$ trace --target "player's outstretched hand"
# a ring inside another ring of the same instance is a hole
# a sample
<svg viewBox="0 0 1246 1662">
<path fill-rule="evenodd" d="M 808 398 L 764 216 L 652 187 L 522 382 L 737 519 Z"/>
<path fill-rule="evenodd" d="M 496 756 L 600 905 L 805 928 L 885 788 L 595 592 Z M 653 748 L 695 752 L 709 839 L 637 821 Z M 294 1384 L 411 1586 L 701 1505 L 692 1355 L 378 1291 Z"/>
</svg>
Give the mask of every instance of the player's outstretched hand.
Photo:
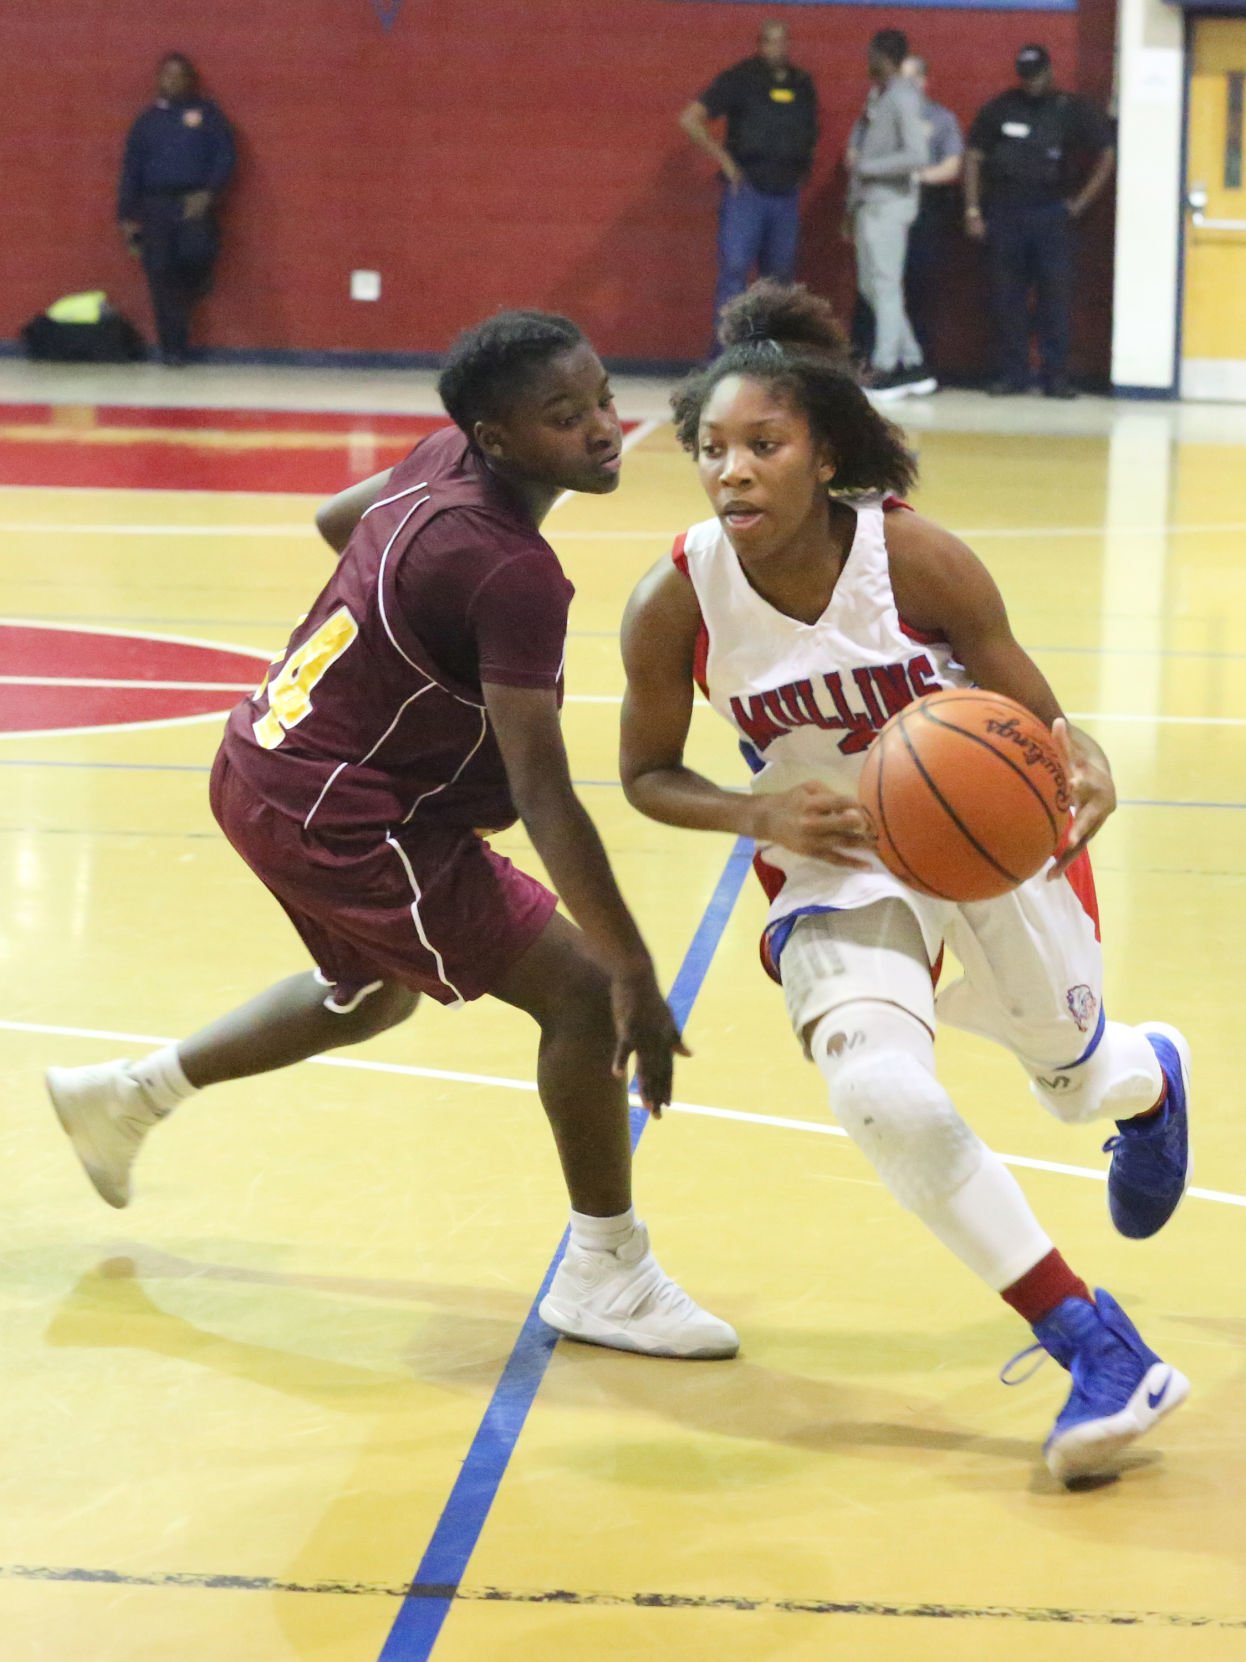
<svg viewBox="0 0 1246 1662">
<path fill-rule="evenodd" d="M 875 834 L 857 798 L 839 795 L 820 783 L 808 781 L 785 792 L 755 798 L 757 816 L 755 835 L 759 842 L 773 842 L 795 853 L 818 859 L 835 866 L 857 869 L 873 869 L 861 853 L 875 846 Z"/>
<path fill-rule="evenodd" d="M 659 988 L 650 966 L 613 978 L 611 992 L 616 1039 L 613 1072 L 619 1078 L 627 1078 L 629 1059 L 635 1054 L 637 1085 L 642 1104 L 655 1118 L 661 1118 L 662 1108 L 671 1101 L 674 1055 L 689 1056 L 678 1027 Z"/>
<path fill-rule="evenodd" d="M 1065 847 L 1048 875 L 1050 881 L 1061 877 L 1116 808 L 1116 791 L 1107 757 L 1095 740 L 1060 717 L 1053 724 L 1053 737 L 1068 777 L 1072 804 L 1071 826 Z"/>
</svg>

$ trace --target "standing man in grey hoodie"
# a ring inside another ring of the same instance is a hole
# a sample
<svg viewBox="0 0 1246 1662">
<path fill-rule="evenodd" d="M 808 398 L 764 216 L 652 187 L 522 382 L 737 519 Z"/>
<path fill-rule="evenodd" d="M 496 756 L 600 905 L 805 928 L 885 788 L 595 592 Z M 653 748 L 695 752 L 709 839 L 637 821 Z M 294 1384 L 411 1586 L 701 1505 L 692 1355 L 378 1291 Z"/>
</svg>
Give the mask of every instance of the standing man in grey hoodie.
<svg viewBox="0 0 1246 1662">
<path fill-rule="evenodd" d="M 847 201 L 858 267 L 858 289 L 875 313 L 876 331 L 869 391 L 878 398 L 888 400 L 936 391 L 937 381 L 928 371 L 905 308 L 903 279 L 909 231 L 917 213 L 920 187 L 916 176 L 928 162 L 928 140 L 919 91 L 900 71 L 908 53 L 908 40 L 900 30 L 888 29 L 877 32 L 870 43 L 868 61 L 873 86 L 854 135 Z"/>
</svg>

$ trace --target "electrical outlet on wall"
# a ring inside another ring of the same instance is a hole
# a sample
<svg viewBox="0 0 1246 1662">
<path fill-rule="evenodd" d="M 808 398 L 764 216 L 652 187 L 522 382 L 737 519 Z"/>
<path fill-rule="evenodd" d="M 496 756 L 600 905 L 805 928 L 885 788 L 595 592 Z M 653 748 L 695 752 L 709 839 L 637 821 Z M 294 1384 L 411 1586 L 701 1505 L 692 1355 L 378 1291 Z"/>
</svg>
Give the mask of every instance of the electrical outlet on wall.
<svg viewBox="0 0 1246 1662">
<path fill-rule="evenodd" d="M 381 294 L 381 274 L 373 270 L 357 269 L 350 273 L 350 296 L 354 301 L 378 301 Z"/>
</svg>

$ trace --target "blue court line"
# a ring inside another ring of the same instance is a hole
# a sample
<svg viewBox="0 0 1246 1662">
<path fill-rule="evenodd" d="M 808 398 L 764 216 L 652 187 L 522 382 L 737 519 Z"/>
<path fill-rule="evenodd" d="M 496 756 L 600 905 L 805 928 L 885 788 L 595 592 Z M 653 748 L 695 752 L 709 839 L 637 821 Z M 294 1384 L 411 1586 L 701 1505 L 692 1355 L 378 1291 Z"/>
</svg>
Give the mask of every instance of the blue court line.
<svg viewBox="0 0 1246 1662">
<path fill-rule="evenodd" d="M 536 1309 L 548 1290 L 567 1243 L 568 1232 L 564 1232 L 510 1355 L 382 1651 L 379 1662 L 424 1662 L 430 1655 L 456 1595 L 559 1337 L 539 1319 Z M 680 1028 L 686 1024 L 749 869 L 753 845 L 742 837 L 736 842 L 693 937 L 669 995 L 670 1006 Z M 634 1151 L 648 1117 L 642 1109 L 631 1114 L 632 1147 Z"/>
</svg>

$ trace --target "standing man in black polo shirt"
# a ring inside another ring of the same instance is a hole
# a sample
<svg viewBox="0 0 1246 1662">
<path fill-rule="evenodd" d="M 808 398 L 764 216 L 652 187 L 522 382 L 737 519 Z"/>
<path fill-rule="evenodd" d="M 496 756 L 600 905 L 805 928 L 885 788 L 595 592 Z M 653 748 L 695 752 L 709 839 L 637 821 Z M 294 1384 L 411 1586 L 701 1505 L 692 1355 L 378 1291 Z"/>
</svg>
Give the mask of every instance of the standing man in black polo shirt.
<svg viewBox="0 0 1246 1662">
<path fill-rule="evenodd" d="M 678 117 L 682 130 L 715 161 L 723 178 L 718 235 L 718 274 L 714 306 L 715 320 L 724 305 L 748 286 L 751 270 L 787 283 L 794 277 L 799 237 L 799 190 L 809 173 L 818 136 L 817 94 L 812 78 L 788 59 L 788 29 L 780 22 L 767 22 L 760 30 L 757 54 L 722 72 Z M 726 119 L 725 141 L 720 143 L 709 130 L 709 121 Z"/>
<path fill-rule="evenodd" d="M 998 363 L 992 395 L 1006 395 L 1029 390 L 1029 292 L 1035 291 L 1035 319 L 1044 394 L 1053 398 L 1075 397 L 1067 372 L 1074 266 L 1072 226 L 1102 192 L 1113 171 L 1115 156 L 1112 126 L 1105 114 L 1084 98 L 1055 89 L 1050 56 L 1042 45 L 1029 45 L 1017 54 L 1018 85 L 981 108 L 970 129 L 964 179 L 966 231 L 971 238 L 987 240 Z M 1095 158 L 1080 187 L 1072 188 L 1077 163 Z"/>
<path fill-rule="evenodd" d="M 124 154 L 118 198 L 119 225 L 131 253 L 142 259 L 151 295 L 162 361 L 177 366 L 187 361 L 192 307 L 208 290 L 219 245 L 214 207 L 234 168 L 234 147 L 229 127 L 217 105 L 200 95 L 195 66 L 181 53 L 170 53 L 159 63 L 156 102 L 141 114 L 130 129 Z"/>
</svg>

